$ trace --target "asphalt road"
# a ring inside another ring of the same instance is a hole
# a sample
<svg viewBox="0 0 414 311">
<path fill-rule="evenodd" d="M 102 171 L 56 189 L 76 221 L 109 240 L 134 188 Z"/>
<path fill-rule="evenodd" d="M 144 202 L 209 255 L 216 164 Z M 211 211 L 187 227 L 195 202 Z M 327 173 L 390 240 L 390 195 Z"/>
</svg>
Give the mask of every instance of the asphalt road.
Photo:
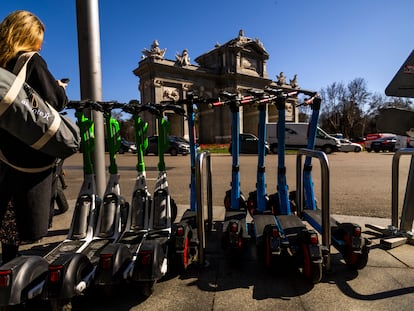
<svg viewBox="0 0 414 311">
<path fill-rule="evenodd" d="M 391 209 L 391 172 L 393 153 L 373 153 L 362 152 L 358 153 L 335 153 L 328 155 L 330 171 L 330 204 L 332 213 L 357 216 L 390 217 Z M 165 158 L 171 195 L 179 205 L 189 205 L 190 161 L 189 156 L 167 156 Z M 215 208 L 222 208 L 225 190 L 230 189 L 231 175 L 231 156 L 227 154 L 212 154 L 213 204 Z M 121 191 L 128 200 L 131 196 L 137 174 L 135 170 L 136 156 L 132 154 L 123 154 L 117 156 L 120 177 Z M 68 199 L 76 199 L 82 180 L 82 164 L 81 154 L 76 154 L 65 161 L 66 180 L 69 186 L 66 192 Z M 255 188 L 256 180 L 257 157 L 253 155 L 240 155 L 241 191 L 246 195 Z M 271 154 L 266 157 L 266 181 L 268 194 L 276 193 L 277 163 L 277 155 Z M 145 160 L 149 189 L 153 189 L 157 173 L 158 156 L 147 156 Z M 290 190 L 296 190 L 296 155 L 286 155 L 287 178 Z M 405 184 L 410 160 L 408 156 L 402 156 L 400 160 L 400 202 L 402 202 L 405 189 Z M 313 159 L 313 177 L 315 185 L 315 195 L 320 198 L 320 165 L 317 159 Z"/>
<path fill-rule="evenodd" d="M 212 154 L 213 195 L 213 215 L 216 229 L 207 236 L 206 257 L 210 265 L 203 269 L 192 267 L 181 275 L 169 274 L 156 284 L 154 293 L 146 300 L 132 284 L 121 285 L 106 291 L 92 289 L 83 296 L 73 299 L 73 310 L 194 310 L 335 310 L 388 310 L 395 307 L 399 310 L 407 309 L 414 301 L 412 286 L 407 277 L 406 269 L 400 269 L 401 263 L 384 255 L 385 252 L 375 249 L 371 251 L 369 266 L 359 272 L 350 271 L 340 262 L 341 256 L 332 256 L 335 273 L 325 275 L 321 283 L 312 287 L 295 272 L 285 268 L 275 273 L 270 273 L 260 266 L 253 246 L 242 258 L 227 258 L 220 246 L 220 225 L 224 214 L 223 201 L 225 190 L 229 189 L 231 177 L 231 155 Z M 330 203 L 332 213 L 342 215 L 382 217 L 386 226 L 391 215 L 391 169 L 393 153 L 363 153 L 335 153 L 328 156 L 330 171 Z M 65 238 L 71 219 L 74 203 L 81 185 L 83 175 L 80 154 L 76 154 L 65 161 L 66 180 L 69 186 L 65 192 L 72 205 L 67 213 L 56 216 L 49 236 L 38 245 L 28 247 L 28 253 L 42 254 Z M 171 195 L 179 206 L 179 216 L 189 206 L 189 156 L 165 156 Z M 121 191 L 128 200 L 131 195 L 137 174 L 135 170 L 136 155 L 124 154 L 117 157 L 119 168 Z M 242 155 L 240 159 L 241 191 L 246 194 L 255 188 L 257 160 L 254 155 Z M 276 175 L 277 155 L 268 155 L 266 159 L 267 190 L 269 194 L 276 192 Z M 153 189 L 157 173 L 157 156 L 147 156 L 146 163 L 149 189 Z M 291 190 L 295 190 L 296 168 L 296 155 L 288 155 L 286 159 L 287 177 Z M 401 170 L 400 203 L 402 200 L 410 158 L 403 156 L 400 162 Z M 314 181 L 318 198 L 320 190 L 320 167 L 318 161 L 314 160 Z M 392 259 L 398 263 L 391 263 L 393 271 L 382 269 L 383 275 L 378 273 L 378 267 L 389 266 Z M 399 300 L 400 296 L 411 299 Z M 384 265 L 382 259 L 388 261 Z"/>
</svg>

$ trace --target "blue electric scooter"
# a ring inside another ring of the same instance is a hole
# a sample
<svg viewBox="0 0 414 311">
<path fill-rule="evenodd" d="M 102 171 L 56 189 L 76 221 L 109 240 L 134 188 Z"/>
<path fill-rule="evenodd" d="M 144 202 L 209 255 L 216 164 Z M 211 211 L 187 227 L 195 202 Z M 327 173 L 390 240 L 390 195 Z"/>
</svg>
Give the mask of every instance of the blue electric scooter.
<svg viewBox="0 0 414 311">
<path fill-rule="evenodd" d="M 328 224 L 330 228 L 324 230 L 330 230 L 330 241 L 326 241 L 329 245 L 323 245 L 328 249 L 330 243 L 340 252 L 347 265 L 352 269 L 361 269 L 366 266 L 368 259 L 370 241 L 361 236 L 362 230 L 358 224 L 350 223 L 341 223 L 329 216 Z M 322 211 L 318 209 L 314 195 L 314 190 L 312 176 L 312 156 L 306 155 L 303 169 L 303 180 L 304 208 L 302 214 L 304 219 L 314 227 L 319 233 L 323 234 L 323 222 Z M 315 95 L 304 103 L 312 108 L 312 114 L 309 129 L 309 135 L 307 149 L 314 150 L 321 101 L 320 97 Z M 329 259 L 325 259 L 325 262 L 330 262 Z M 301 198 L 296 199 L 299 202 Z M 329 257 L 329 250 L 327 255 Z"/>
<path fill-rule="evenodd" d="M 188 128 L 190 148 L 190 208 L 184 212 L 180 220 L 176 225 L 173 232 L 174 250 L 174 259 L 175 269 L 180 272 L 182 272 L 187 269 L 187 267 L 193 263 L 203 264 L 199 257 L 199 249 L 200 245 L 199 232 L 199 225 L 197 218 L 198 208 L 197 204 L 196 181 L 196 165 L 197 149 L 196 140 L 195 117 L 194 108 L 196 104 L 206 104 L 211 101 L 199 98 L 192 90 L 186 93 L 186 99 L 173 102 L 161 102 L 166 103 L 181 105 L 186 107 L 186 116 L 188 124 Z M 212 224 L 212 215 L 208 216 L 207 230 L 211 230 Z"/>
<path fill-rule="evenodd" d="M 225 101 L 220 100 L 210 105 L 213 107 L 228 106 L 230 109 L 232 117 L 231 147 L 232 161 L 232 168 L 231 189 L 226 191 L 224 200 L 225 214 L 223 229 L 222 244 L 223 248 L 238 252 L 242 251 L 245 247 L 250 237 L 248 226 L 246 219 L 247 213 L 246 199 L 241 192 L 240 187 L 239 146 L 240 122 L 240 117 L 239 112 L 240 106 L 251 102 L 252 96 L 246 96 L 242 97 L 237 94 L 226 92 L 222 92 L 220 96 L 224 97 Z"/>
<path fill-rule="evenodd" d="M 279 91 L 269 94 L 259 91 L 249 91 L 256 96 L 255 102 L 258 106 L 259 112 L 259 148 L 256 192 L 250 192 L 248 203 L 250 212 L 253 219 L 252 226 L 252 231 L 256 241 L 259 257 L 263 258 L 267 268 L 273 268 L 274 259 L 284 256 L 292 256 L 295 263 L 302 271 L 306 279 L 313 283 L 318 283 L 322 276 L 322 258 L 321 249 L 316 232 L 312 230 L 308 230 L 299 217 L 292 212 L 289 192 L 286 177 L 284 136 L 285 138 L 285 108 L 287 96 L 293 95 L 287 92 Z M 275 103 L 279 113 L 277 136 L 278 140 L 278 192 L 272 196 L 277 202 L 268 198 L 266 190 L 264 162 L 265 154 L 265 131 L 266 109 L 265 105 Z M 292 91 L 294 95 L 298 91 Z"/>
</svg>

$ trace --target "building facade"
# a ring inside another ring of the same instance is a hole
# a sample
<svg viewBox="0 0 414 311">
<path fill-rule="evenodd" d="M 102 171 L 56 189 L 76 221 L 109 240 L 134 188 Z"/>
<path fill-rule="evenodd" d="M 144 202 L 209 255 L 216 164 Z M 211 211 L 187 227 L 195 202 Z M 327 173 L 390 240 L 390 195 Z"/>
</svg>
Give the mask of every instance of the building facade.
<svg viewBox="0 0 414 311">
<path fill-rule="evenodd" d="M 222 45 L 216 44 L 214 49 L 199 56 L 195 59 L 196 65 L 191 64 L 188 52 L 185 48 L 181 54 L 175 54 L 175 60 L 170 60 L 165 58 L 166 49 L 161 49 L 156 39 L 149 49 L 144 49 L 142 59 L 137 67 L 133 72 L 139 79 L 139 89 L 142 103 L 159 103 L 166 100 L 172 100 L 185 99 L 187 91 L 194 91 L 199 97 L 217 99 L 222 91 L 227 91 L 233 93 L 246 94 L 246 90 L 253 89 L 263 89 L 268 86 L 283 85 L 287 83 L 282 71 L 277 77 L 277 82 L 269 79 L 266 69 L 266 62 L 270 58 L 263 45 L 259 40 L 246 37 L 241 29 L 237 37 Z M 197 135 L 200 143 L 226 143 L 230 141 L 231 135 L 231 113 L 227 106 L 212 109 L 207 105 L 199 105 L 197 116 Z M 240 108 L 240 132 L 257 134 L 258 114 L 257 108 L 253 106 L 245 106 Z M 171 125 L 171 134 L 188 138 L 188 131 L 184 118 L 177 115 L 166 113 Z M 298 115 L 296 107 L 296 102 L 293 98 L 287 105 L 286 115 L 288 121 L 298 121 Z M 153 116 L 147 114 L 143 117 L 149 124 L 148 134 L 157 134 L 156 121 Z M 275 105 L 267 105 L 267 122 L 277 122 L 277 111 Z M 288 81 L 290 85 L 296 86 L 296 75 L 293 80 Z"/>
</svg>

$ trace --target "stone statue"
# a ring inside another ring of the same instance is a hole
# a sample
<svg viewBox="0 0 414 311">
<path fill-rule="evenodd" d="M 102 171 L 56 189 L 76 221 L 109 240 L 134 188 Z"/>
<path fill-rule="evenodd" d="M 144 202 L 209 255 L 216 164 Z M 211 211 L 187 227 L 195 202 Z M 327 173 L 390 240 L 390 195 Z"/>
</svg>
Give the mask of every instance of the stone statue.
<svg viewBox="0 0 414 311">
<path fill-rule="evenodd" d="M 184 49 L 181 54 L 176 53 L 176 60 L 178 64 L 182 66 L 186 66 L 190 65 L 190 59 L 188 54 L 188 50 L 186 49 Z"/>
<path fill-rule="evenodd" d="M 164 57 L 166 50 L 165 48 L 160 50 L 158 40 L 154 40 L 151 46 L 151 49 L 149 50 L 145 48 L 144 49 L 142 52 L 144 57 L 144 58 L 151 57 L 158 59 L 164 59 Z"/>
<path fill-rule="evenodd" d="M 297 74 L 295 74 L 293 78 L 294 79 L 290 79 L 290 83 L 289 83 L 292 88 L 297 88 L 298 86 L 297 78 Z"/>
<path fill-rule="evenodd" d="M 249 38 L 245 37 L 243 29 L 240 29 L 238 35 L 236 44 L 238 45 L 250 42 L 251 40 Z"/>
<path fill-rule="evenodd" d="M 276 76 L 277 78 L 277 84 L 280 85 L 285 85 L 286 83 L 286 78 L 284 74 L 284 72 L 280 72 L 280 74 Z"/>
</svg>

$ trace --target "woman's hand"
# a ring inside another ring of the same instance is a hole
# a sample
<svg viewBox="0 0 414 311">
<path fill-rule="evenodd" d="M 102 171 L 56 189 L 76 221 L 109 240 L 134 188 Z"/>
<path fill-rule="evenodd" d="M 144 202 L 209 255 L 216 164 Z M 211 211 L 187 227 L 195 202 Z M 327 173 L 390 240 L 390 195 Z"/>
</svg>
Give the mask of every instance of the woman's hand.
<svg viewBox="0 0 414 311">
<path fill-rule="evenodd" d="M 67 79 L 62 79 L 67 81 L 63 82 L 62 80 L 57 80 L 58 85 L 64 88 L 65 90 L 68 84 Z"/>
</svg>

